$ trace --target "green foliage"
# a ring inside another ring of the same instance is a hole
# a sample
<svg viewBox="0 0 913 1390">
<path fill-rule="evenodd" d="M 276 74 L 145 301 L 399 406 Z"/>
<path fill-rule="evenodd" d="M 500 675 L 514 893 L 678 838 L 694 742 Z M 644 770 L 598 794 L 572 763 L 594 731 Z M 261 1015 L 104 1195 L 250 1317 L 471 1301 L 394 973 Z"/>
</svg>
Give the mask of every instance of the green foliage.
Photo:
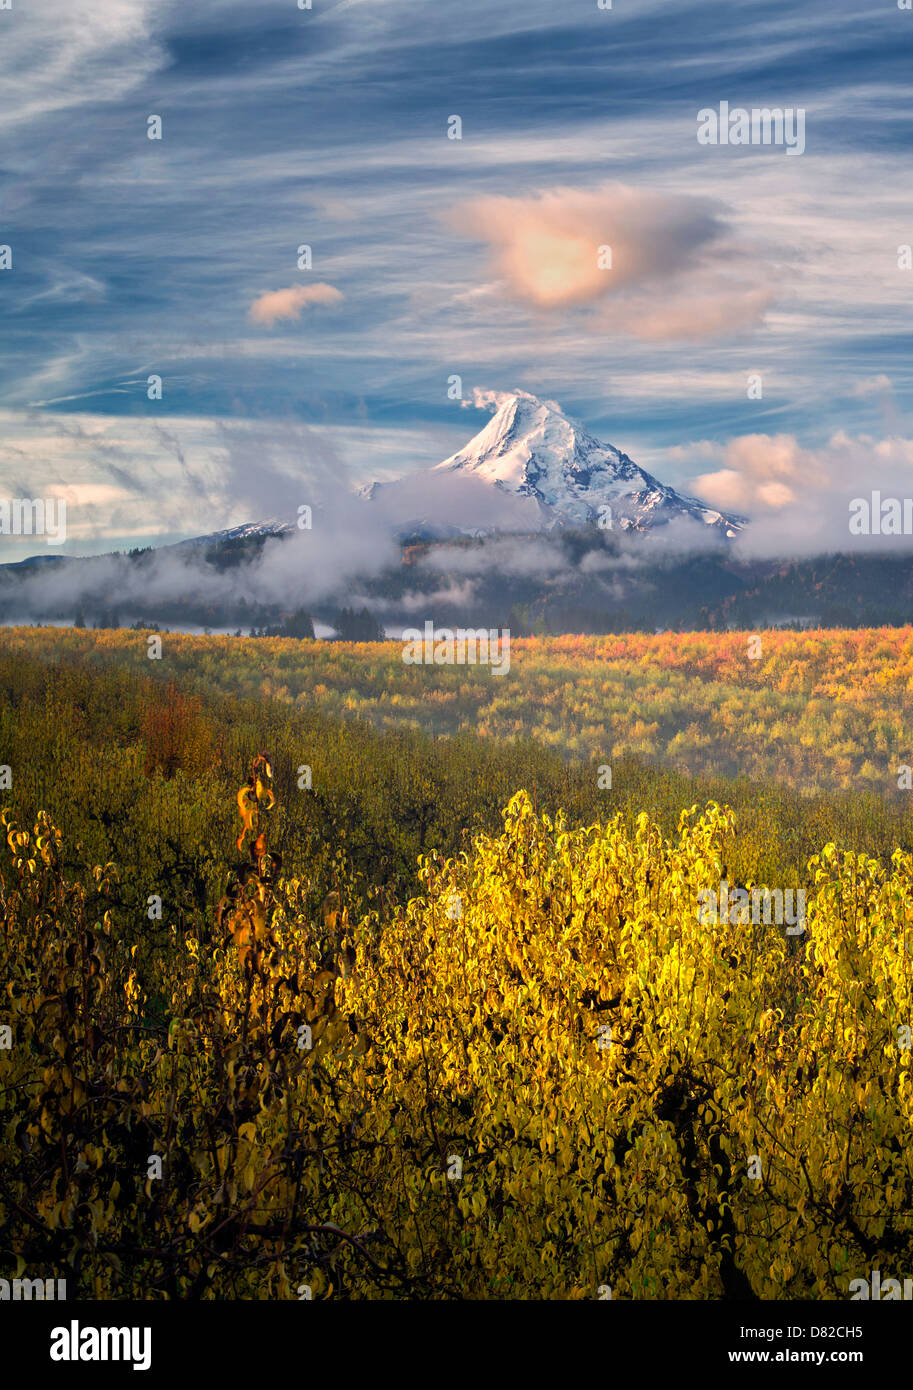
<svg viewBox="0 0 913 1390">
<path fill-rule="evenodd" d="M 910 814 L 902 798 L 828 792 L 810 796 L 767 782 L 688 776 L 625 754 L 612 761 L 612 790 L 600 790 L 595 763 L 575 763 L 521 735 L 526 704 L 520 691 L 509 702 L 517 732 L 510 741 L 476 737 L 465 731 L 443 738 L 400 726 L 379 730 L 351 711 L 345 720 L 303 700 L 290 703 L 260 674 L 248 682 L 234 663 L 245 651 L 265 649 L 279 668 L 309 646 L 322 655 L 324 644 L 184 638 L 185 647 L 162 664 L 146 660 L 144 637 L 110 633 L 119 653 L 137 655 L 133 667 L 112 666 L 93 634 L 73 634 L 87 649 L 53 665 L 23 649 L 0 657 L 0 760 L 14 770 L 7 802 L 24 823 L 44 808 L 66 831 L 74 862 L 116 862 L 131 869 L 117 891 L 119 904 L 143 918 L 148 894 L 158 891 L 180 925 L 220 896 L 228 870 L 234 790 L 230 769 L 246 766 L 265 743 L 271 751 L 279 802 L 276 843 L 289 871 L 311 885 L 311 903 L 317 904 L 344 879 L 353 906 L 367 906 L 381 891 L 405 897 L 417 891 L 416 857 L 434 847 L 447 856 L 464 848 L 469 835 L 498 828 L 503 807 L 518 786 L 524 786 L 541 812 L 565 811 L 571 823 L 587 823 L 620 812 L 630 827 L 645 809 L 667 834 L 674 832 L 681 806 L 714 799 L 732 805 L 741 826 L 730 862 L 731 880 L 796 885 L 809 857 L 826 841 L 887 858 L 895 846 L 910 844 Z M 373 649 L 336 647 L 349 680 Z M 60 634 L 44 629 L 31 635 L 37 653 Z M 310 767 L 312 790 L 299 788 L 299 767 Z M 244 693 L 217 693 L 228 682 Z M 309 692 L 320 701 L 320 683 Z"/>
<path fill-rule="evenodd" d="M 693 907 L 699 890 L 718 881 L 735 827 L 728 808 L 689 809 L 671 842 L 643 815 L 631 834 L 620 821 L 570 830 L 563 817 L 537 816 L 525 792 L 510 800 L 499 836 L 479 836 L 465 854 L 421 859 L 422 893 L 405 905 L 385 903 L 353 924 L 336 893 L 312 914 L 299 880 L 286 878 L 268 840 L 274 808 L 269 759 L 259 753 L 237 798 L 246 854 L 218 911 L 154 947 L 120 933 L 109 900 L 118 875 L 112 864 L 74 879 L 63 871 L 63 837 L 45 814 L 27 831 L 4 812 L 9 857 L 0 876 L 4 919 L 0 953 L 13 1046 L 0 1050 L 0 1242 L 21 1273 L 66 1271 L 79 1297 L 188 1299 L 238 1297 L 596 1298 L 607 1285 L 617 1298 L 846 1297 L 849 1281 L 872 1268 L 906 1270 L 913 1252 L 913 1174 L 906 1137 L 913 1114 L 910 1059 L 897 1031 L 911 1016 L 913 857 L 898 851 L 890 869 L 827 845 L 810 865 L 809 941 L 792 946 L 779 929 L 700 925 Z"/>
<path fill-rule="evenodd" d="M 0 655 L 0 761 L 12 767 L 0 864 L 0 1019 L 13 1044 L 0 1050 L 0 1243 L 17 1275 L 53 1271 L 72 1280 L 71 1296 L 166 1298 L 358 1297 L 593 1298 L 608 1284 L 618 1297 L 846 1297 L 848 1281 L 875 1268 L 905 1274 L 913 1257 L 910 1052 L 913 874 L 906 809 L 898 799 L 694 777 L 629 756 L 612 757 L 612 790 L 599 790 L 595 765 L 522 737 L 431 736 L 384 714 L 408 681 L 384 649 L 170 637 L 163 679 L 139 634 L 40 631 Z M 734 883 L 806 889 L 808 937 L 795 942 L 773 927 L 701 926 L 695 898 L 725 877 Z M 462 671 L 440 702 L 478 687 L 493 722 L 519 736 L 550 702 L 567 655 L 543 642 L 514 690 Z M 788 692 L 838 682 L 835 650 L 804 639 L 804 667 L 789 646 L 768 656 L 767 674 Z M 737 648 L 680 641 L 672 656 L 702 686 L 738 685 Z M 894 638 L 870 656 L 872 691 L 898 685 Z M 347 695 L 338 713 L 315 707 L 322 680 L 292 696 L 306 665 Z M 763 677 L 749 665 L 740 689 L 761 693 Z M 364 720 L 369 675 L 380 729 Z"/>
</svg>

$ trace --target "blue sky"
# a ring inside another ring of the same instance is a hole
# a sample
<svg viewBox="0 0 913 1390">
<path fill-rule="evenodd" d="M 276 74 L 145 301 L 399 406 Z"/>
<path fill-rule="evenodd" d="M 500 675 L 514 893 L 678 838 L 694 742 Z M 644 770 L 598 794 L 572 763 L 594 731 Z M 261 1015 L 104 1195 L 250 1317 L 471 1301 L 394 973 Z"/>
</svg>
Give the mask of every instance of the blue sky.
<svg viewBox="0 0 913 1390">
<path fill-rule="evenodd" d="M 465 390 L 523 388 L 552 399 L 660 477 L 726 504 L 753 502 L 774 517 L 784 498 L 884 478 L 901 488 L 913 467 L 911 345 L 912 271 L 898 269 L 898 246 L 913 242 L 911 179 L 913 15 L 892 1 L 619 0 L 607 11 L 591 0 L 349 0 L 275 3 L 16 0 L 1 16 L 0 243 L 13 247 L 13 269 L 0 273 L 0 492 L 13 497 L 68 489 L 73 552 L 196 534 L 308 502 L 311 473 L 331 468 L 354 482 L 438 462 L 485 423 L 446 394 L 455 373 Z M 804 108 L 806 151 L 698 144 L 697 111 L 721 104 Z M 603 238 L 620 252 L 615 280 L 572 273 L 558 288 L 529 261 Z M 297 316 L 274 319 L 252 308 L 280 290 Z M 163 377 L 163 400 L 146 399 L 149 374 Z M 763 399 L 747 398 L 748 374 L 762 375 Z M 147 139 L 149 115 L 163 117 L 163 140 Z M 297 269 L 299 244 L 312 246 L 313 269 Z M 462 140 L 447 139 L 449 116 L 462 118 Z M 320 285 L 328 302 L 293 303 Z"/>
</svg>

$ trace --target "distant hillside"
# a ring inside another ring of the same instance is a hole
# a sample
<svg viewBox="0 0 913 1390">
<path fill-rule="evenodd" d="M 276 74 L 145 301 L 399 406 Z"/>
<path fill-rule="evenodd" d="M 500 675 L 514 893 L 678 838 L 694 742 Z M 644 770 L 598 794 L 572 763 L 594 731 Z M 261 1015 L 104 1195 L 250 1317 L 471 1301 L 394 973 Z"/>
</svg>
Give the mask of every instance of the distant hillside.
<svg viewBox="0 0 913 1390">
<path fill-rule="evenodd" d="M 326 632 L 361 615 L 356 637 L 429 619 L 443 625 L 508 626 L 517 634 L 745 628 L 775 626 L 900 626 L 913 621 L 913 553 L 894 557 L 836 554 L 800 560 L 737 561 L 725 545 L 689 555 L 665 553 L 644 538 L 565 528 L 547 536 L 532 534 L 489 539 L 411 540 L 401 545 L 399 563 L 351 582 L 316 602 L 292 564 L 285 564 L 287 598 L 258 598 L 256 580 L 266 547 L 294 547 L 296 534 L 232 536 L 181 549 L 180 569 L 175 570 L 176 547 L 73 560 L 55 557 L 40 564 L 0 565 L 0 621 L 74 623 L 92 627 L 158 623 L 165 626 L 305 634 L 311 617 Z"/>
</svg>

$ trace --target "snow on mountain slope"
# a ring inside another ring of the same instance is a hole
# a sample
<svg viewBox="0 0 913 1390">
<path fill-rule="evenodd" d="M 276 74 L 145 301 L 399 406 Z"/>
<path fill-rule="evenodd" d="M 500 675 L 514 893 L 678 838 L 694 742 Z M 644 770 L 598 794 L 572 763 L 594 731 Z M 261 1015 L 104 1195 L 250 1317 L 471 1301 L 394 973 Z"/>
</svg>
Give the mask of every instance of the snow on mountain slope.
<svg viewBox="0 0 913 1390">
<path fill-rule="evenodd" d="M 560 527 L 578 527 L 610 517 L 613 530 L 646 530 L 683 517 L 731 538 L 743 529 L 746 519 L 720 512 L 661 483 L 613 446 L 601 443 L 580 424 L 568 418 L 555 403 L 543 401 L 523 390 L 504 397 L 491 419 L 462 449 L 432 468 L 391 483 L 373 483 L 363 494 L 406 530 L 424 530 L 432 534 L 483 533 L 492 530 L 550 530 Z"/>
<path fill-rule="evenodd" d="M 295 523 L 272 519 L 258 522 L 246 523 L 198 537 L 194 537 L 177 543 L 171 548 L 190 547 L 246 539 L 259 536 L 276 536 L 295 530 Z"/>
</svg>

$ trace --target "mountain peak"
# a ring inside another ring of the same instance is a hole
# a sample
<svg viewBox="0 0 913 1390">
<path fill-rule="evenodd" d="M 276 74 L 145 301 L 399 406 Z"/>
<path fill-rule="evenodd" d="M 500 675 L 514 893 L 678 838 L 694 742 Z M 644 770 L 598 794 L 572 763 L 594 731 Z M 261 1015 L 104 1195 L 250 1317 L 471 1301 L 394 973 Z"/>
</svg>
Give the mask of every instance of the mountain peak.
<svg viewBox="0 0 913 1390">
<path fill-rule="evenodd" d="M 480 534 L 489 531 L 578 528 L 596 523 L 624 531 L 644 531 L 684 518 L 730 539 L 743 529 L 745 519 L 724 514 L 660 482 L 612 444 L 602 442 L 555 403 L 520 389 L 505 393 L 477 389 L 472 404 L 494 408 L 491 418 L 461 449 L 433 467 L 393 483 L 374 484 L 364 491 L 367 498 L 384 500 L 403 531 Z"/>
<path fill-rule="evenodd" d="M 438 471 L 464 469 L 494 483 L 530 495 L 536 488 L 536 483 L 557 465 L 561 465 L 564 472 L 575 472 L 584 459 L 600 449 L 598 442 L 580 425 L 568 418 L 556 403 L 541 400 L 527 391 L 518 390 L 504 396 L 497 404 L 493 416 L 467 445 L 437 466 Z M 609 450 L 614 461 L 623 458 L 614 450 Z"/>
</svg>

